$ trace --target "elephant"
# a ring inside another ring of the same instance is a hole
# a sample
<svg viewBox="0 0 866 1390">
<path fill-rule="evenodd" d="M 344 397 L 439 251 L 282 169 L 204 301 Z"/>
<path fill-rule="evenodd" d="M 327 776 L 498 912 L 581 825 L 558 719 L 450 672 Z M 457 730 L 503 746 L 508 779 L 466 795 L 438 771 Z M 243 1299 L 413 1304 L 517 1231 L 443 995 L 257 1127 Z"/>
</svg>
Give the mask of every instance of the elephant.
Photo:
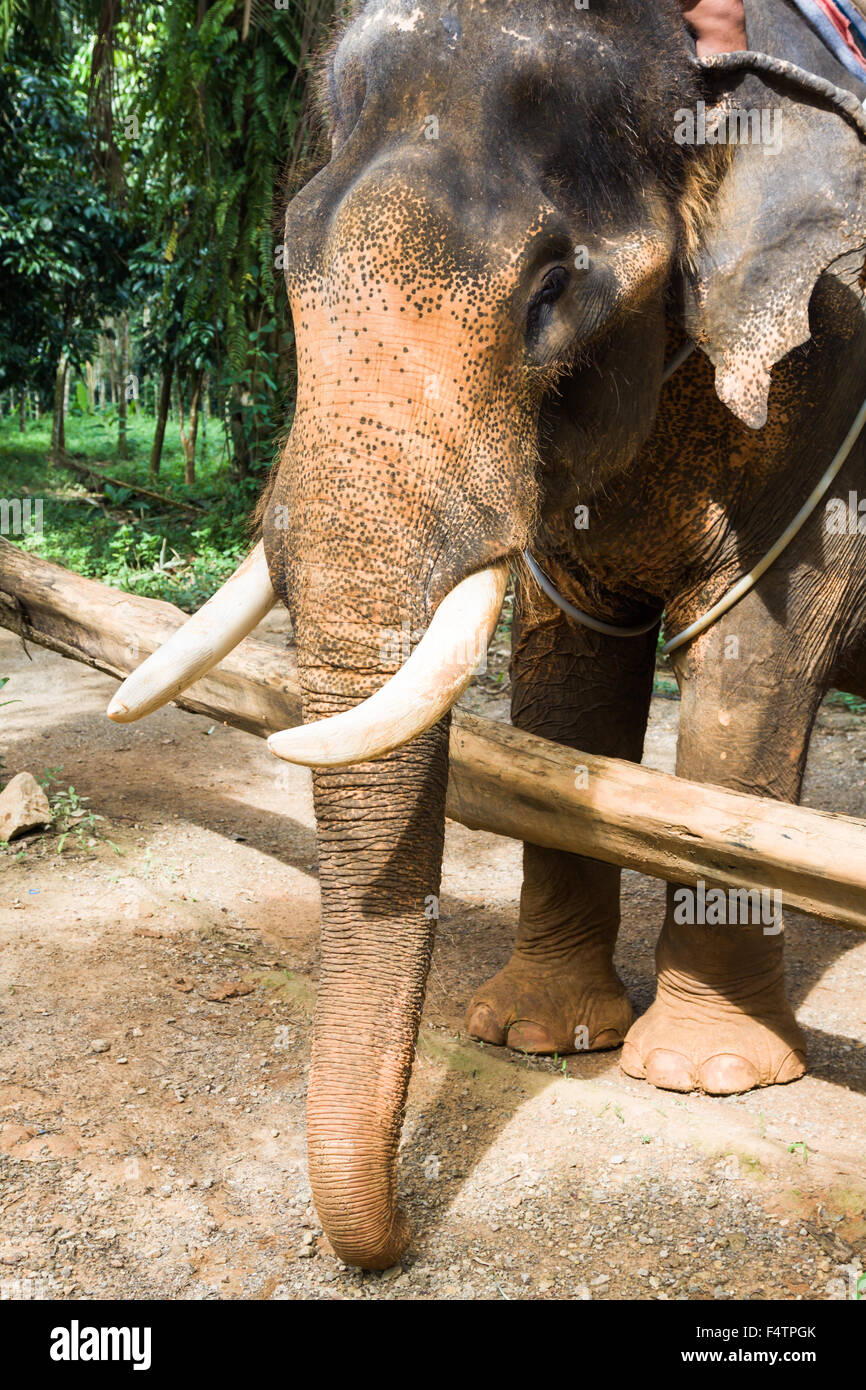
<svg viewBox="0 0 866 1390">
<path fill-rule="evenodd" d="M 516 726 L 575 749 L 640 762 L 663 615 L 667 636 L 687 635 L 671 656 L 681 694 L 677 774 L 769 798 L 797 800 L 815 711 L 830 685 L 866 696 L 866 523 L 832 527 L 823 502 L 739 601 L 701 631 L 701 620 L 772 548 L 842 445 L 866 393 L 864 86 L 843 68 L 784 0 L 746 0 L 749 52 L 699 60 L 677 0 L 363 0 L 323 54 L 319 87 L 331 154 L 285 211 L 285 275 L 297 342 L 298 388 L 294 419 L 257 509 L 262 542 L 233 581 L 152 662 L 147 690 L 121 690 L 112 714 L 129 719 L 171 697 L 249 631 L 275 597 L 287 604 L 295 630 L 304 724 L 271 737 L 277 755 L 312 767 L 319 850 L 322 960 L 307 1102 L 309 1168 L 315 1204 L 334 1251 L 348 1264 L 381 1269 L 397 1261 L 410 1236 L 397 1196 L 397 1153 L 434 935 L 444 833 L 450 708 L 470 679 L 496 623 L 509 569 L 516 573 L 511 715 Z M 621 1047 L 624 1072 L 662 1088 L 725 1095 L 798 1078 L 805 1069 L 805 1041 L 784 992 L 782 931 L 678 922 L 672 884 L 657 950 L 657 998 L 637 1021 L 612 963 L 620 913 L 617 867 L 527 843 L 514 955 L 468 1004 L 467 1031 L 485 1042 L 543 1054 Z M 855 438 L 827 501 L 866 496 L 866 451 Z M 527 551 L 560 595 L 596 625 L 574 620 L 532 578 Z M 393 633 L 424 633 L 404 664 Z"/>
</svg>

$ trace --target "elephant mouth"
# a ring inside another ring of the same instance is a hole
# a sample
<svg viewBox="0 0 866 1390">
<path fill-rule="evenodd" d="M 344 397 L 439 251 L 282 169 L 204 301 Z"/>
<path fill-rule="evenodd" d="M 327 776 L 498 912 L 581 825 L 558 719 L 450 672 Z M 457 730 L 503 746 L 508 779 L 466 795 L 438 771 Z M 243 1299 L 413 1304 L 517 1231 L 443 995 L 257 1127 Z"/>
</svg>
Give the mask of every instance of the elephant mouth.
<svg viewBox="0 0 866 1390">
<path fill-rule="evenodd" d="M 340 767 L 381 758 L 433 727 L 452 707 L 478 671 L 496 627 L 505 594 L 509 569 L 504 559 L 466 576 L 442 599 L 419 643 L 402 666 L 372 695 L 353 708 L 319 721 L 271 734 L 268 748 L 282 760 L 312 767 Z M 277 600 L 268 573 L 261 541 L 243 564 L 215 595 L 124 682 L 109 705 L 108 716 L 116 722 L 130 723 L 169 702 L 215 666 L 254 629 Z"/>
</svg>

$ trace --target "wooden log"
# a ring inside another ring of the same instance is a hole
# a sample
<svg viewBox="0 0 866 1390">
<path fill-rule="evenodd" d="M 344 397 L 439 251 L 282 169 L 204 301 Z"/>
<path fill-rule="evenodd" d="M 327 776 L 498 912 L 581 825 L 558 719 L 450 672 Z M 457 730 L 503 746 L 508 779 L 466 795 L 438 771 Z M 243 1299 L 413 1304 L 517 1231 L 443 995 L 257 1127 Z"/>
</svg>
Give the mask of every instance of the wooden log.
<svg viewBox="0 0 866 1390">
<path fill-rule="evenodd" d="M 780 891 L 784 905 L 866 930 L 866 821 L 732 792 L 709 784 L 697 784 L 624 761 L 577 752 L 503 724 L 457 710 L 452 722 L 447 813 L 465 825 L 614 863 L 673 882 Z M 39 644 L 121 679 L 173 633 L 187 616 L 171 604 L 129 595 L 66 571 L 0 540 L 0 624 Z M 300 693 L 293 653 L 249 637 L 217 668 L 175 702 L 184 708 L 261 736 L 300 721 Z"/>
<path fill-rule="evenodd" d="M 100 484 L 107 483 L 117 489 L 122 489 L 156 502 L 164 506 L 184 511 L 193 516 L 200 516 L 204 507 L 180 499 L 176 499 L 134 482 L 122 480 L 104 473 L 100 467 L 82 464 L 64 452 L 54 460 L 57 465 L 74 472 L 88 480 Z"/>
<path fill-rule="evenodd" d="M 21 550 L 0 538 L 0 623 L 28 640 L 122 680 L 125 676 L 168 639 L 189 616 L 170 603 L 132 595 L 78 575 Z M 300 693 L 293 653 L 248 637 L 220 666 L 185 692 L 175 703 L 192 712 L 201 713 L 264 738 L 277 729 L 300 722 Z"/>
</svg>

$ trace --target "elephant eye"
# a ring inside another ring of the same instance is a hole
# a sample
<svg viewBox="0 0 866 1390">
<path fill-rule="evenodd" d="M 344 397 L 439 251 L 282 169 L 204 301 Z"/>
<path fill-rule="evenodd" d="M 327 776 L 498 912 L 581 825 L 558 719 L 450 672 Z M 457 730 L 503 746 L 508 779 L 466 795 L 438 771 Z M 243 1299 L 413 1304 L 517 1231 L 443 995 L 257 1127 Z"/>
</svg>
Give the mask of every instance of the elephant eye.
<svg viewBox="0 0 866 1390">
<path fill-rule="evenodd" d="M 532 340 L 536 339 L 546 326 L 551 316 L 551 308 L 564 293 L 569 281 L 568 271 L 562 266 L 555 266 L 546 273 L 539 287 L 532 296 L 527 307 L 527 336 Z"/>
</svg>

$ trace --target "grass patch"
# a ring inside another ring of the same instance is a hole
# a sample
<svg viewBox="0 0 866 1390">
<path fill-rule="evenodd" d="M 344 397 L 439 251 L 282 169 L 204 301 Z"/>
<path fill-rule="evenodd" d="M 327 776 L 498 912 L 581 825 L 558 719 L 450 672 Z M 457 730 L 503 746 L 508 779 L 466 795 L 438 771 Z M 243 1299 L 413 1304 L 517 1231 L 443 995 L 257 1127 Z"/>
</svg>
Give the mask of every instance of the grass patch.
<svg viewBox="0 0 866 1390">
<path fill-rule="evenodd" d="M 49 460 L 51 419 L 45 416 L 21 434 L 14 418 L 0 420 L 0 499 L 43 499 L 41 533 L 9 537 L 16 545 L 81 574 L 142 596 L 169 600 L 186 611 L 194 611 L 231 574 L 249 547 L 248 523 L 262 480 L 260 476 L 240 481 L 232 478 L 216 422 L 211 422 L 208 454 L 200 456 L 196 484 L 187 489 L 177 423 L 169 423 L 157 490 L 171 498 L 203 504 L 198 516 L 107 486 L 104 491 Z M 149 486 L 148 463 L 155 423 L 153 418 L 139 413 L 129 419 L 129 460 L 116 458 L 116 427 L 109 412 L 84 415 L 73 413 L 67 420 L 67 453 L 80 462 L 100 466 L 120 481 Z"/>
</svg>

